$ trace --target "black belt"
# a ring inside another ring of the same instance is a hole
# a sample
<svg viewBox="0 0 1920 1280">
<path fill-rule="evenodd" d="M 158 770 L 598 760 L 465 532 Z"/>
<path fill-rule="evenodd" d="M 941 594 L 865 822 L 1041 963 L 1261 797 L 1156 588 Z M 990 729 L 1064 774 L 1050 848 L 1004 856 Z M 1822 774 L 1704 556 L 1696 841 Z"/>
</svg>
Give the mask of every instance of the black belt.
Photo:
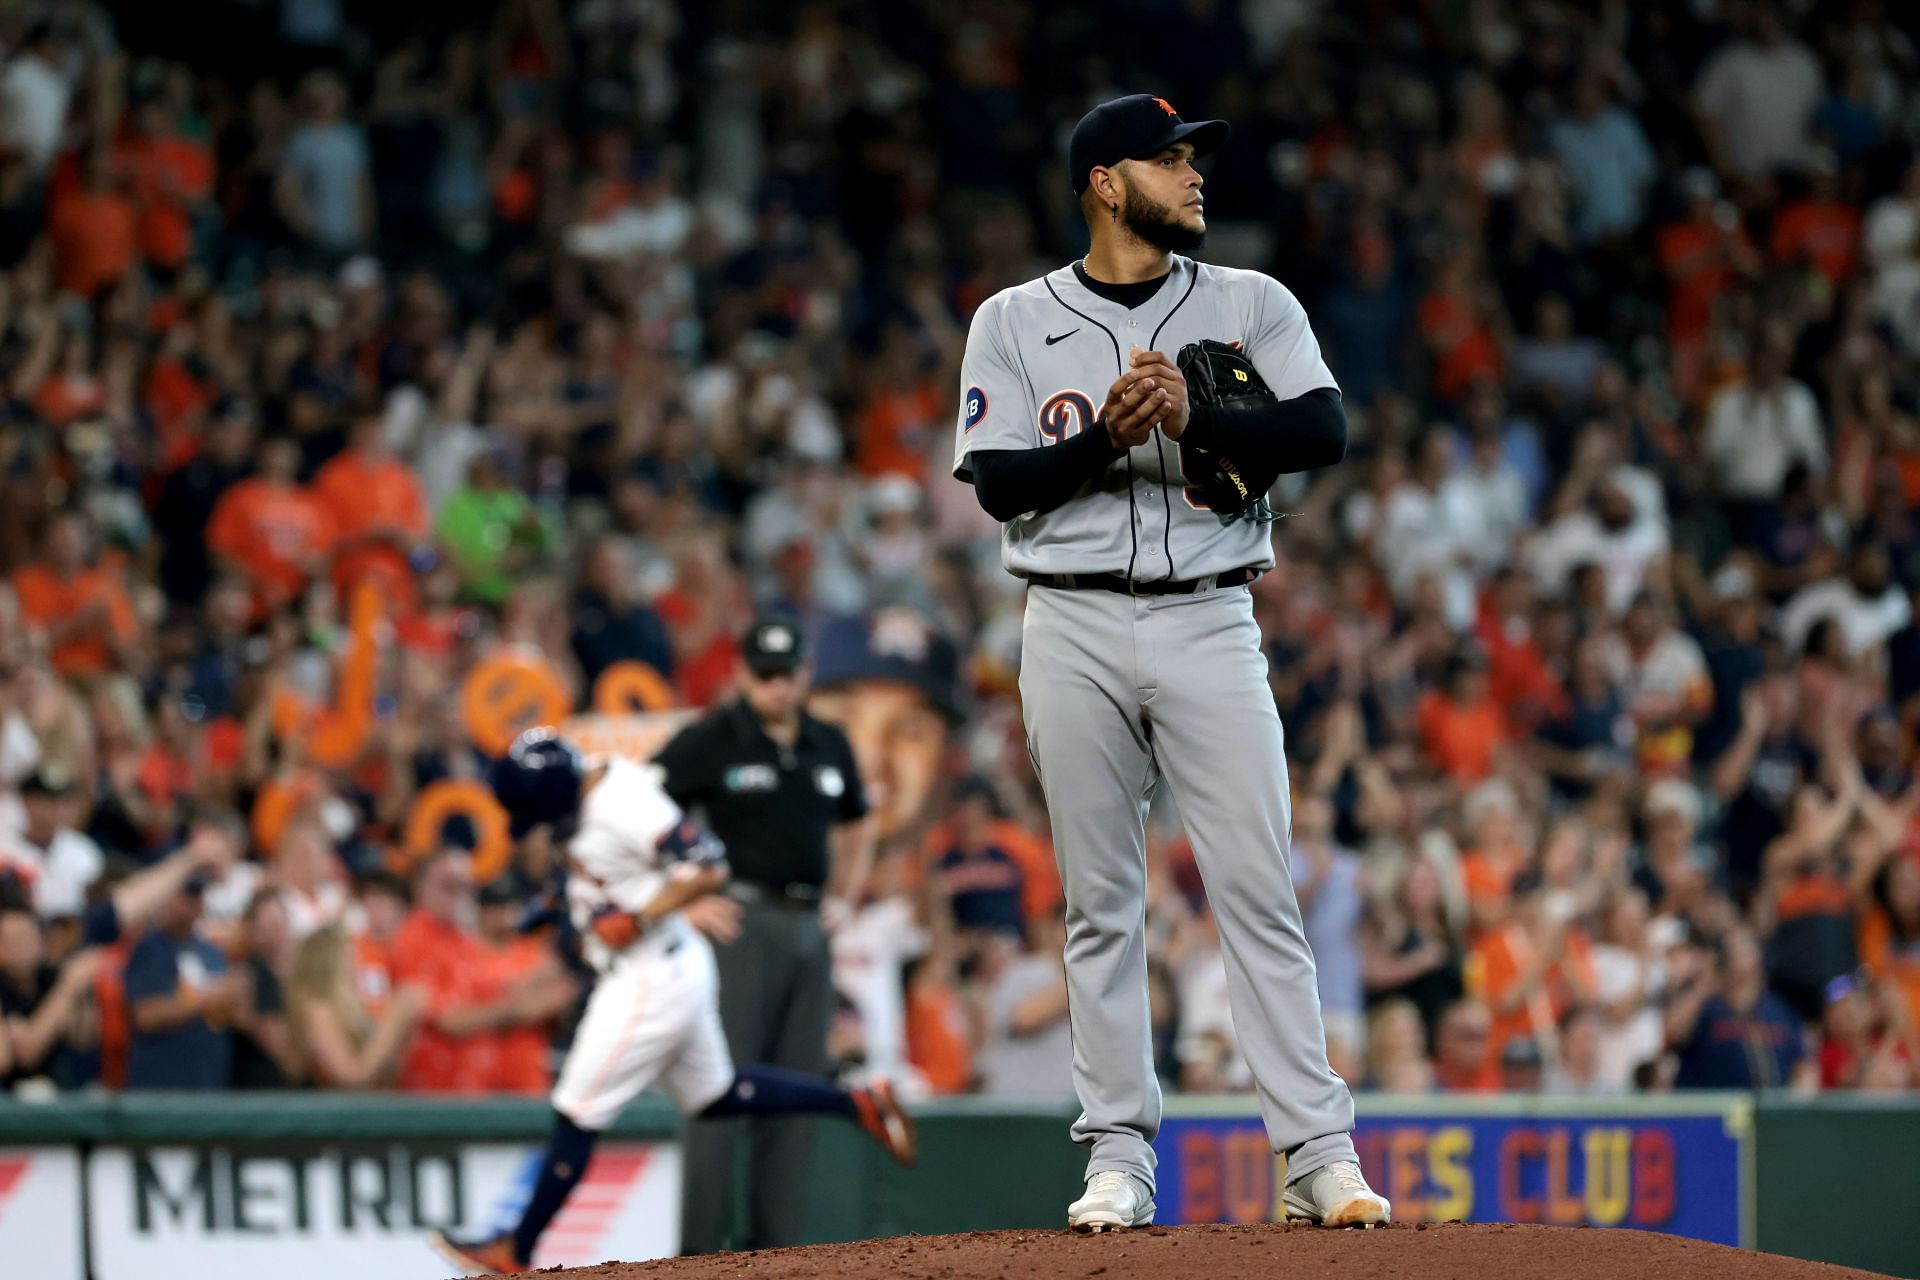
<svg viewBox="0 0 1920 1280">
<path fill-rule="evenodd" d="M 1030 584 L 1068 590 L 1093 589 L 1138 596 L 1185 595 L 1220 588 L 1238 587 L 1252 583 L 1262 571 L 1252 567 L 1242 567 L 1217 574 L 1188 579 L 1131 581 L 1122 573 L 1065 574 L 1022 574 Z"/>
<path fill-rule="evenodd" d="M 822 894 L 821 886 L 802 883 L 775 885 L 760 882 L 733 880 L 723 890 L 725 895 L 744 904 L 762 904 L 812 909 L 820 905 Z"/>
</svg>

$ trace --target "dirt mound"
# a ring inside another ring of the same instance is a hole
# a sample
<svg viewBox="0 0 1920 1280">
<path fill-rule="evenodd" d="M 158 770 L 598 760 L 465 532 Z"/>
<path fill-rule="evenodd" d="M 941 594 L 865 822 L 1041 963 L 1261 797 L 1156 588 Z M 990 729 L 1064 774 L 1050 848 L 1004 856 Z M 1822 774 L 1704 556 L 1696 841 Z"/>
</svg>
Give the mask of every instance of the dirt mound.
<svg viewBox="0 0 1920 1280">
<path fill-rule="evenodd" d="M 1542 1277 L 1570 1280 L 1858 1280 L 1873 1273 L 1639 1231 L 1555 1228 L 1515 1225 L 1448 1224 L 1393 1227 L 1366 1231 L 1329 1231 L 1303 1226 L 1187 1226 L 1082 1237 L 1063 1231 L 998 1231 L 934 1237 L 902 1236 L 854 1243 L 629 1264 L 614 1263 L 543 1274 L 574 1280 L 755 1280 L 1048 1280 L 1097 1276 L 1101 1280 L 1164 1280 L 1192 1276 L 1216 1280 L 1296 1280 L 1313 1277 L 1478 1280 Z"/>
</svg>

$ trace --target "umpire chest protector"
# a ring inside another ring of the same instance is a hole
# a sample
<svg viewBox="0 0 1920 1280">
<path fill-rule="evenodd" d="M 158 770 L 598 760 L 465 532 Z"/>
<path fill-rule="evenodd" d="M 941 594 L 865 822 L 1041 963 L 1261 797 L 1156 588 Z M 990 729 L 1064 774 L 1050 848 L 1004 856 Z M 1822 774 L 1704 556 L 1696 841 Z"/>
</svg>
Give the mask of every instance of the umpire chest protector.
<svg viewBox="0 0 1920 1280">
<path fill-rule="evenodd" d="M 963 366 L 953 474 L 970 481 L 972 451 L 1047 448 L 1083 431 L 1106 429 L 1095 420 L 1111 384 L 1130 368 L 1130 348 L 1159 351 L 1174 361 L 1183 347 L 1210 339 L 1236 349 L 1276 397 L 1284 401 L 1320 388 L 1337 388 L 1298 301 L 1283 285 L 1262 273 L 1203 264 L 1175 255 L 1170 275 L 1149 300 L 1132 309 L 1090 291 L 1069 265 L 988 299 L 973 318 Z M 1223 522 L 1194 482 L 1205 464 L 1156 431 L 1063 505 L 1049 512 L 1023 514 L 1003 526 L 1003 564 L 1015 574 L 1126 574 L 1138 582 L 1190 578 L 1273 565 L 1268 527 L 1257 519 Z"/>
</svg>

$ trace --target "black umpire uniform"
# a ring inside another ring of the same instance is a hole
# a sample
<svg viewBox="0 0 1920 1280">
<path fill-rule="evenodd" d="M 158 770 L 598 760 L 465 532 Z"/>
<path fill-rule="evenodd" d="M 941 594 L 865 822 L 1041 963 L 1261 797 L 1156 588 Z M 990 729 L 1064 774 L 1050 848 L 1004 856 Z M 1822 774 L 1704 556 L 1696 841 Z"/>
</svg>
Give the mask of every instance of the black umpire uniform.
<svg viewBox="0 0 1920 1280">
<path fill-rule="evenodd" d="M 686 810 L 699 813 L 725 845 L 733 879 L 724 892 L 742 907 L 741 935 L 729 944 L 716 943 L 722 1019 L 735 1061 L 827 1074 L 826 1036 L 833 1003 L 828 939 L 819 912 L 830 869 L 830 836 L 834 828 L 863 819 L 868 809 L 852 749 L 841 730 L 800 710 L 798 734 L 790 745 L 776 741 L 743 696 L 682 730 L 657 756 L 667 792 Z M 811 1118 L 694 1120 L 685 1139 L 682 1249 L 686 1254 L 797 1243 L 805 1222 L 813 1134 Z M 757 676 L 794 675 L 806 667 L 805 645 L 796 627 L 784 620 L 756 623 L 742 641 L 742 661 Z M 746 1240 L 728 1240 L 735 1199 L 735 1154 L 743 1124 L 751 1135 L 749 1234 Z"/>
</svg>

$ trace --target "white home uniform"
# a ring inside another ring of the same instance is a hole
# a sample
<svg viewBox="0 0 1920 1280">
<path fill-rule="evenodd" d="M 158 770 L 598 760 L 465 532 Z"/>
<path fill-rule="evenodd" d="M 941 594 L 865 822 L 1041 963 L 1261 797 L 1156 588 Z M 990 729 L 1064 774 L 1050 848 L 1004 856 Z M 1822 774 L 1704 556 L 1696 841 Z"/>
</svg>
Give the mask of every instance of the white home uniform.
<svg viewBox="0 0 1920 1280">
<path fill-rule="evenodd" d="M 701 1112 L 731 1086 L 735 1073 L 718 1010 L 718 986 L 713 951 L 706 940 L 676 912 L 626 949 L 614 952 L 591 930 L 592 918 L 602 907 L 637 912 L 667 884 L 676 867 L 657 853 L 658 841 L 682 821 L 682 811 L 659 785 L 657 770 L 615 757 L 584 799 L 579 829 L 569 843 L 568 906 L 588 963 L 599 975 L 552 1096 L 554 1108 L 584 1130 L 604 1130 L 627 1103 L 656 1082 L 685 1115 Z"/>
</svg>

